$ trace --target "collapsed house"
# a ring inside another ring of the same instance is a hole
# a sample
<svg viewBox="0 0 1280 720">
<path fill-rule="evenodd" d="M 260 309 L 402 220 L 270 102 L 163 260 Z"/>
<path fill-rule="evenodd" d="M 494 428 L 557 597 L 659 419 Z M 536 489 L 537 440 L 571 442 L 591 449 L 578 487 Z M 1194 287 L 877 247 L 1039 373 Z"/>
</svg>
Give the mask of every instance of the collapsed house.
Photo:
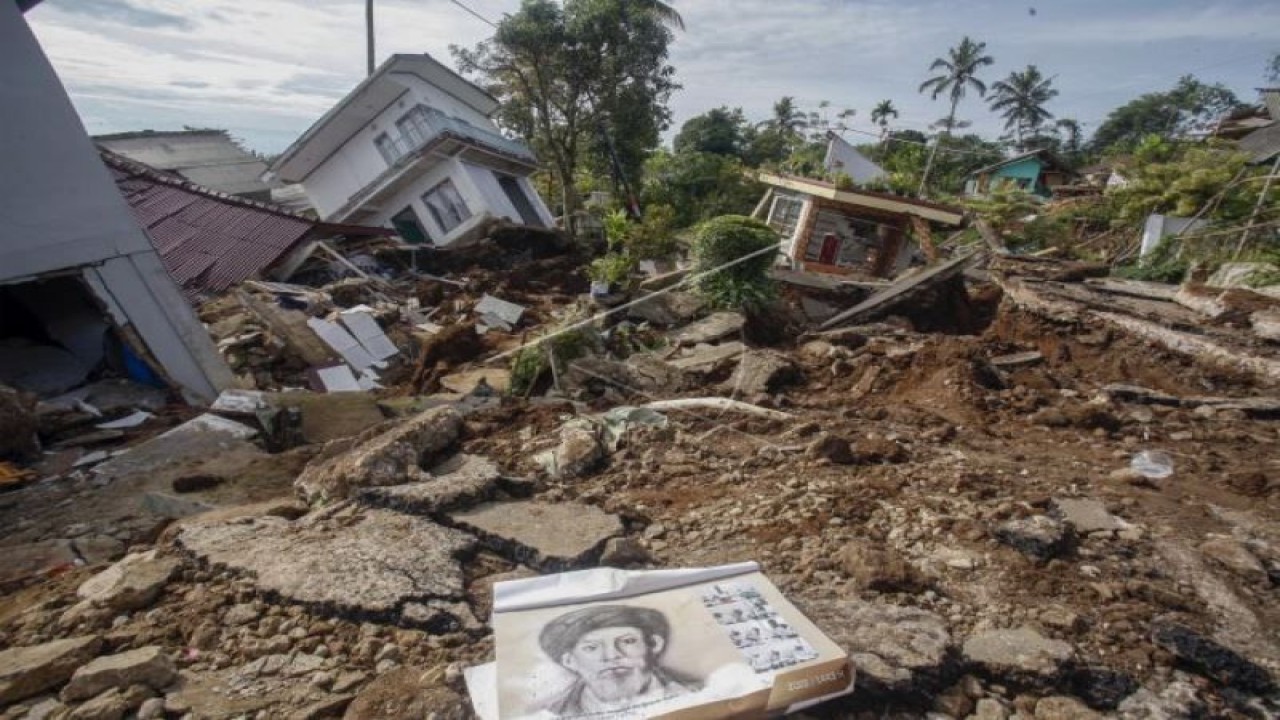
<svg viewBox="0 0 1280 720">
<path fill-rule="evenodd" d="M 319 250 L 340 263 L 344 260 L 329 243 L 339 244 L 346 239 L 387 237 L 390 233 L 382 228 L 324 223 L 285 211 L 272 205 L 221 193 L 105 150 L 101 155 L 119 190 L 150 239 L 167 271 L 188 298 L 194 302 L 224 292 L 244 280 L 265 275 L 286 280 Z"/>
<path fill-rule="evenodd" d="M 1036 149 L 972 171 L 966 181 L 964 194 L 968 196 L 985 196 L 998 189 L 1007 188 L 1019 189 L 1046 199 L 1053 195 L 1055 188 L 1073 183 L 1076 175 L 1064 162 L 1047 149 Z"/>
<path fill-rule="evenodd" d="M 96 365 L 116 361 L 136 375 L 154 375 L 192 400 L 212 400 L 230 380 L 229 372 L 162 262 L 159 254 L 130 212 L 98 156 L 55 73 L 15 4 L 0 3 L 0 95 L 7 110 L 7 129 L 0 144 L 8 171 L 0 177 L 0 213 L 6 220 L 0 232 L 0 381 L 46 394 L 60 392 L 84 380 Z"/>
<path fill-rule="evenodd" d="M 916 251 L 907 233 L 911 232 L 922 246 L 918 249 L 927 254 L 933 253 L 930 222 L 953 228 L 960 225 L 964 215 L 960 209 L 927 201 L 859 189 L 841 189 L 833 184 L 808 178 L 760 173 L 757 179 L 770 187 L 756 212 L 781 235 L 782 253 L 797 269 L 834 274 L 864 273 L 879 277 L 893 276 L 909 265 Z"/>
<path fill-rule="evenodd" d="M 408 242 L 444 246 L 476 238 L 492 218 L 503 218 L 532 227 L 552 227 L 553 218 L 528 178 L 537 170 L 537 160 L 525 144 L 503 136 L 491 118 L 500 105 L 494 97 L 427 55 L 395 54 L 311 127 L 270 165 L 270 177 L 302 184 L 320 216 L 329 222 L 360 223 L 393 227 Z"/>
</svg>

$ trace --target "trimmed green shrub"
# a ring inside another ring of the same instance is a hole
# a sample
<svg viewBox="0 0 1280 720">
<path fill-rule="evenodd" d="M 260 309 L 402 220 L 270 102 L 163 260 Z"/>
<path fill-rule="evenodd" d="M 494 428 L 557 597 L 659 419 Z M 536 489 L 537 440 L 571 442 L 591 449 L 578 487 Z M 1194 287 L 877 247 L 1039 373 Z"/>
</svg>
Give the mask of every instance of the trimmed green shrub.
<svg viewBox="0 0 1280 720">
<path fill-rule="evenodd" d="M 779 238 L 776 232 L 763 222 L 740 215 L 725 215 L 706 221 L 696 229 L 691 251 L 694 273 L 713 271 L 698 280 L 697 289 L 713 305 L 726 308 L 755 309 L 766 305 L 774 299 L 776 292 L 768 272 L 775 262 L 776 253 L 760 252 L 769 247 L 778 248 Z M 754 252 L 759 252 L 755 257 L 726 268 L 721 267 Z"/>
</svg>

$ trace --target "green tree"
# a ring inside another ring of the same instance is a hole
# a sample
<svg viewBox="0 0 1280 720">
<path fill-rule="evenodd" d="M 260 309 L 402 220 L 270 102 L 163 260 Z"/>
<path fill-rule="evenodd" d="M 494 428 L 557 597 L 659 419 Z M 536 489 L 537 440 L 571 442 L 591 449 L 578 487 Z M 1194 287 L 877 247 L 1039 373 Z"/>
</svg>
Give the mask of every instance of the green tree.
<svg viewBox="0 0 1280 720">
<path fill-rule="evenodd" d="M 1144 94 L 1112 111 L 1098 128 L 1090 144 L 1092 150 L 1099 153 L 1131 151 L 1149 135 L 1174 138 L 1208 128 L 1217 118 L 1241 104 L 1236 95 L 1220 83 L 1206 84 L 1191 76 L 1183 76 L 1169 91 Z"/>
<path fill-rule="evenodd" d="M 673 147 L 677 153 L 690 152 L 703 152 L 729 156 L 742 157 L 746 146 L 748 124 L 740 108 L 719 107 L 689 119 L 674 138 Z"/>
<path fill-rule="evenodd" d="M 889 122 L 891 118 L 895 119 L 899 117 L 899 112 L 893 104 L 891 100 L 886 99 L 879 102 L 873 109 L 870 115 L 870 119 L 881 128 L 882 136 L 887 136 Z"/>
<path fill-rule="evenodd" d="M 772 117 L 764 122 L 764 126 L 777 132 L 784 137 L 795 137 L 808 127 L 808 116 L 795 105 L 794 98 L 789 96 L 784 96 L 774 104 Z"/>
<path fill-rule="evenodd" d="M 731 156 L 707 152 L 689 151 L 672 153 L 659 150 L 653 154 L 646 164 L 642 197 L 646 206 L 669 206 L 673 212 L 673 224 L 678 227 L 687 227 L 711 217 L 726 214 L 744 214 L 750 212 L 763 190 L 759 184 L 749 179 L 740 160 Z"/>
<path fill-rule="evenodd" d="M 643 161 L 669 122 L 668 98 L 676 87 L 673 68 L 667 62 L 669 45 L 673 38 L 657 4 L 625 0 L 524 0 L 519 10 L 500 21 L 492 38 L 470 49 L 451 47 L 462 73 L 476 77 L 502 102 L 496 119 L 506 128 L 530 139 L 537 154 L 549 164 L 561 194 L 561 203 L 571 231 L 580 200 L 577 184 L 582 167 L 606 171 L 616 168 L 630 182 L 638 182 Z"/>
<path fill-rule="evenodd" d="M 942 73 L 928 79 L 919 86 L 919 93 L 929 92 L 934 100 L 944 95 L 949 96 L 950 104 L 947 127 L 954 127 L 957 106 L 971 87 L 980 97 L 985 95 L 986 85 L 975 76 L 982 67 L 994 64 L 993 58 L 985 54 L 986 43 L 976 42 L 965 36 L 959 45 L 950 49 L 946 58 L 936 58 L 930 66 L 930 71 L 942 70 Z M 923 195 L 928 184 L 929 176 L 939 148 L 950 134 L 948 128 L 940 136 L 930 152 L 920 181 L 919 193 Z"/>
<path fill-rule="evenodd" d="M 1014 130 L 1018 150 L 1025 150 L 1024 137 L 1037 133 L 1045 122 L 1053 118 L 1053 114 L 1043 106 L 1058 95 L 1058 91 L 1052 88 L 1052 78 L 1045 78 L 1035 65 L 1028 65 L 1024 70 L 1011 72 L 1007 78 L 993 84 L 990 106 L 993 111 L 1000 113 L 1005 120 L 1005 128 Z"/>
<path fill-rule="evenodd" d="M 1280 51 L 1272 56 L 1267 65 L 1265 73 L 1266 79 L 1271 82 L 1280 82 Z"/>
</svg>

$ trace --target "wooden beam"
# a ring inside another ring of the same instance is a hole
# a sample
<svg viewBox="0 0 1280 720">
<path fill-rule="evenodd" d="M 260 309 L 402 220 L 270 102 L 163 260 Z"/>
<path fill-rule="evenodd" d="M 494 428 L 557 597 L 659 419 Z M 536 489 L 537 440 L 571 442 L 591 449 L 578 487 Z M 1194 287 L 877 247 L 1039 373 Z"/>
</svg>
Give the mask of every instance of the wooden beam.
<svg viewBox="0 0 1280 720">
<path fill-rule="evenodd" d="M 911 224 L 917 241 L 924 256 L 929 264 L 935 264 L 938 260 L 938 256 L 936 247 L 933 240 L 931 229 L 928 222 L 922 218 L 915 216 L 911 216 Z"/>
</svg>

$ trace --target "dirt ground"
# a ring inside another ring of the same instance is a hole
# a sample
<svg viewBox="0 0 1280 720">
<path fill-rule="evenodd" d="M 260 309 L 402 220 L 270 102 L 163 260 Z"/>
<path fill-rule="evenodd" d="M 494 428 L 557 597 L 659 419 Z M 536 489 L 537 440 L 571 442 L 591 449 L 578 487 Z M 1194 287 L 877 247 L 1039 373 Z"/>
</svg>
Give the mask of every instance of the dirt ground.
<svg viewBox="0 0 1280 720">
<path fill-rule="evenodd" d="M 495 461 L 506 476 L 534 479 L 537 500 L 582 502 L 618 515 L 657 567 L 697 566 L 752 559 L 800 608 L 838 600 L 920 609 L 938 617 L 951 639 L 947 652 L 901 687 L 862 685 L 851 696 L 804 711 L 814 718 L 1015 717 L 1275 717 L 1275 687 L 1240 680 L 1255 668 L 1273 676 L 1280 668 L 1280 451 L 1280 421 L 1243 412 L 1125 402 L 1104 391 L 1112 382 L 1137 385 L 1181 397 L 1274 395 L 1277 389 L 1238 372 L 1206 366 L 1097 323 L 1055 323 L 1014 307 L 987 287 L 974 294 L 963 323 L 975 334 L 905 333 L 841 342 L 818 335 L 792 336 L 776 348 L 797 370 L 782 387 L 738 399 L 791 414 L 785 422 L 716 411 L 671 412 L 668 428 L 634 430 L 599 469 L 581 478 L 549 479 L 533 455 L 555 444 L 555 432 L 574 405 L 507 398 L 467 416 L 459 448 Z M 183 672 L 183 689 L 166 694 L 166 717 L 468 717 L 460 668 L 493 658 L 487 629 L 432 634 L 291 605 L 257 592 L 251 578 L 186 562 L 151 607 L 135 612 L 76 611 L 75 588 L 104 564 L 69 568 L 0 597 L 0 646 L 29 645 L 72 634 L 99 633 L 111 650 L 157 644 L 173 651 Z M 0 499 L 4 548 L 69 536 L 67 530 L 112 519 L 114 531 L 94 528 L 137 549 L 151 547 L 164 527 L 135 528 L 139 495 L 171 487 L 174 477 L 209 474 L 223 481 L 194 496 L 220 506 L 292 497 L 291 484 L 315 448 L 277 455 L 214 453 L 194 465 L 110 484 L 52 484 Z M 1052 675 L 1031 678 L 975 663 L 961 651 L 966 639 L 993 629 L 1022 627 L 1070 644 L 1073 657 Z M 1119 529 L 1073 533 L 1047 553 L 1031 553 L 1008 537 L 1010 522 L 1058 514 L 1056 500 L 1099 500 Z M 488 584 L 518 568 L 511 560 L 482 550 L 467 562 L 471 607 L 483 623 Z M 1129 470 L 1132 457 L 1143 450 L 1164 450 L 1174 458 L 1172 475 L 1154 480 Z M 324 657 L 324 668 L 308 672 L 245 670 L 257 660 L 282 655 Z M 1214 661 L 1181 649 L 1156 630 L 1171 623 L 1213 643 Z M 522 275 L 510 281 L 509 298 L 538 292 L 535 281 Z M 874 547 L 883 565 L 850 562 L 855 547 Z M 231 609 L 245 607 L 253 620 L 234 628 L 226 620 Z M 728 392 L 696 384 L 672 395 L 695 396 Z M 992 360 L 1033 350 L 1039 357 L 1004 366 Z M 1224 542 L 1243 549 L 1257 567 L 1220 551 Z M 31 717 L 29 699 L 0 718 Z M 1043 698 L 1072 698 L 1061 715 Z M 954 333 L 960 329 L 940 318 L 929 325 Z M 609 408 L 606 400 L 582 398 L 596 410 Z"/>
</svg>

